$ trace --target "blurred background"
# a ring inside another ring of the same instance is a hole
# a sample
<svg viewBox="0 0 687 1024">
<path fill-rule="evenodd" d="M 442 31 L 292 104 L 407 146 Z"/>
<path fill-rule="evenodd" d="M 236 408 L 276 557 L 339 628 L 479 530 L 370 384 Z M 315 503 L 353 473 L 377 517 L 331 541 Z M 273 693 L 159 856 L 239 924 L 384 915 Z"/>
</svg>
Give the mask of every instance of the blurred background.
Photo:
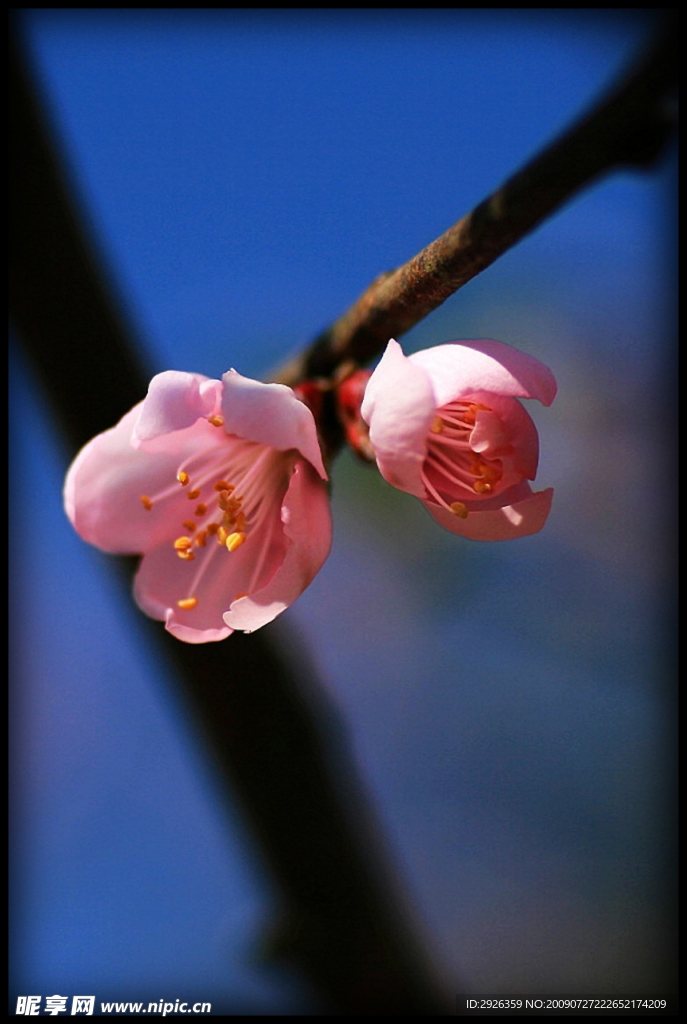
<svg viewBox="0 0 687 1024">
<path fill-rule="evenodd" d="M 376 472 L 342 454 L 333 471 L 335 541 L 332 555 L 310 588 L 269 630 L 308 652 L 343 723 L 419 932 L 449 991 L 496 993 L 664 992 L 672 977 L 674 700 L 672 672 L 675 472 L 674 241 L 676 158 L 672 151 L 649 174 L 618 173 L 588 189 L 405 337 L 406 352 L 460 338 L 495 338 L 527 351 L 552 367 L 561 389 L 551 409 L 528 408 L 539 424 L 542 453 L 537 486 L 556 488 L 552 515 L 542 534 L 509 544 L 473 545 L 442 531 L 413 499 L 387 486 Z M 217 377 L 229 368 L 260 378 L 328 326 L 380 272 L 403 263 L 483 198 L 584 110 L 651 38 L 661 10 L 249 11 L 25 10 L 15 13 L 85 224 L 151 371 L 186 369 Z M 99 999 L 195 999 L 263 1015 L 308 1013 L 309 997 L 296 978 L 260 963 L 259 950 L 275 901 L 257 852 L 238 812 L 228 815 L 201 745 L 140 631 L 140 612 L 121 596 L 110 560 L 80 541 L 62 512 L 61 486 L 72 452 L 52 420 L 18 343 L 10 356 L 11 500 L 31 489 L 32 544 L 12 548 L 15 840 L 14 845 L 12 1011 L 18 994 L 95 993 Z"/>
</svg>

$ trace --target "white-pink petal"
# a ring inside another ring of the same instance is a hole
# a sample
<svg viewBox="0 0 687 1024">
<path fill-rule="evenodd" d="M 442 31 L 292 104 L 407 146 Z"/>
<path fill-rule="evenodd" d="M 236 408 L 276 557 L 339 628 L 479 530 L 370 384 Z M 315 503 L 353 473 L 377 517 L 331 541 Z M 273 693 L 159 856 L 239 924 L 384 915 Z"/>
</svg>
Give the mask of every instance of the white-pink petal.
<svg viewBox="0 0 687 1024">
<path fill-rule="evenodd" d="M 82 539 L 109 553 L 120 554 L 140 554 L 173 537 L 174 530 L 182 531 L 181 525 L 191 511 L 186 494 L 175 480 L 179 466 L 197 455 L 212 460 L 214 452 L 225 447 L 227 442 L 223 433 L 202 420 L 185 430 L 175 432 L 173 446 L 169 439 L 158 438 L 137 449 L 132 444 L 132 433 L 140 412 L 140 404 L 125 415 L 118 425 L 92 439 L 79 453 L 67 473 L 64 491 L 65 511 Z M 146 508 L 141 498 L 152 498 L 161 493 L 167 493 L 162 502 L 153 501 L 153 508 Z M 147 451 L 148 445 L 163 450 Z"/>
<path fill-rule="evenodd" d="M 278 384 L 266 384 L 243 376 L 231 369 L 223 377 L 222 413 L 224 417 L 224 428 L 227 433 L 268 445 L 280 451 L 294 449 L 300 452 L 314 467 L 323 479 L 327 479 L 313 416 L 307 406 L 298 399 L 291 388 Z"/>
<path fill-rule="evenodd" d="M 218 549 L 208 551 L 203 583 L 192 595 L 194 575 L 197 571 L 196 563 L 184 562 L 178 558 L 171 544 L 167 543 L 144 555 L 134 581 L 134 597 L 141 610 L 151 617 L 165 622 L 166 628 L 180 639 L 194 644 L 220 640 L 228 637 L 232 631 L 222 622 L 220 596 L 226 604 L 229 599 L 226 574 L 230 553 Z M 181 611 L 176 601 L 186 596 L 196 596 L 199 602 L 194 610 Z"/>
<path fill-rule="evenodd" d="M 477 411 L 475 427 L 470 439 L 472 448 L 490 458 L 498 457 L 499 453 L 495 445 L 497 432 L 492 433 L 485 430 L 485 425 L 489 421 L 488 416 L 495 415 L 503 426 L 508 436 L 507 447 L 512 448 L 512 464 L 519 474 L 529 479 L 534 479 L 537 470 L 539 455 L 539 438 L 537 428 L 525 407 L 515 398 L 482 392 L 477 392 L 469 398 L 490 408 L 491 414 Z"/>
<path fill-rule="evenodd" d="M 551 404 L 557 392 L 556 380 L 550 370 L 536 358 L 500 342 L 487 340 L 451 342 L 412 354 L 408 358 L 413 365 L 421 368 L 429 375 L 438 407 L 477 391 L 482 391 L 505 396 L 537 399 L 545 405 Z"/>
<path fill-rule="evenodd" d="M 224 614 L 224 621 L 231 629 L 251 632 L 271 621 L 294 602 L 310 583 L 324 563 L 330 551 L 332 531 L 330 504 L 326 488 L 306 462 L 297 462 L 282 507 L 283 529 L 288 545 L 283 561 L 267 585 L 233 602 L 229 611 Z"/>
<path fill-rule="evenodd" d="M 134 585 L 135 598 L 144 612 L 165 622 L 167 630 L 188 643 L 222 640 L 236 628 L 256 629 L 290 605 L 314 577 L 330 550 L 331 525 L 326 477 L 313 414 L 288 387 L 253 382 L 232 371 L 221 382 L 193 374 L 170 371 L 153 378 L 146 399 L 127 414 L 117 426 L 93 439 L 77 456 L 67 474 L 63 496 L 67 513 L 81 537 L 108 552 L 143 554 Z M 237 606 L 238 627 L 223 620 Z"/>
<path fill-rule="evenodd" d="M 198 374 L 176 371 L 166 371 L 155 376 L 150 383 L 148 393 L 140 408 L 140 415 L 133 431 L 132 442 L 135 447 L 191 426 L 200 418 L 206 418 L 219 412 L 221 383 Z"/>
<path fill-rule="evenodd" d="M 151 617 L 164 621 L 168 630 L 187 642 L 199 643 L 223 639 L 232 632 L 223 622 L 222 613 L 238 590 L 239 581 L 234 578 L 235 563 L 230 562 L 232 556 L 212 538 L 205 549 L 198 549 L 196 561 L 187 562 L 178 558 L 171 543 L 164 544 L 147 553 L 142 560 L 134 581 L 134 597 L 140 608 Z M 178 600 L 195 596 L 198 605 L 192 610 L 179 609 Z"/>
<path fill-rule="evenodd" d="M 471 506 L 466 518 L 459 518 L 446 509 L 426 501 L 425 506 L 435 520 L 446 529 L 471 540 L 484 541 L 511 540 L 537 533 L 543 528 L 550 512 L 554 490 L 550 488 L 539 492 L 530 492 L 527 496 L 519 498 L 499 507 L 493 507 L 494 500 Z M 495 500 L 502 500 L 503 496 Z"/>
<path fill-rule="evenodd" d="M 367 384 L 361 408 L 361 415 L 370 428 L 370 439 L 380 471 L 389 484 L 421 498 L 426 494 L 420 477 L 427 450 L 426 439 L 436 413 L 436 402 L 430 379 L 423 369 L 412 364 L 403 353 L 400 345 L 392 338 Z"/>
</svg>

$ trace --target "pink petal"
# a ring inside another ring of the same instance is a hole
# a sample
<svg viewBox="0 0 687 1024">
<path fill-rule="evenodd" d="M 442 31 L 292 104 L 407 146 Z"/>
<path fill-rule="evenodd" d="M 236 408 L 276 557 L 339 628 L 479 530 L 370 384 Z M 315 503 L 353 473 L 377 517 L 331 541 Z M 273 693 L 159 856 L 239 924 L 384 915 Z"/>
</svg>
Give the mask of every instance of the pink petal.
<svg viewBox="0 0 687 1024">
<path fill-rule="evenodd" d="M 176 619 L 171 609 L 165 621 L 166 629 L 171 633 L 184 642 L 197 644 L 222 640 L 229 636 L 233 632 L 229 627 L 224 627 L 217 629 L 212 629 L 198 630 L 187 624 L 180 622 Z"/>
<path fill-rule="evenodd" d="M 471 448 L 489 458 L 496 458 L 500 454 L 497 447 L 500 432 L 494 428 L 490 416 L 495 414 L 507 435 L 507 448 L 511 448 L 513 464 L 519 475 L 529 479 L 534 479 L 537 470 L 539 454 L 539 440 L 537 428 L 527 411 L 517 399 L 506 397 L 491 393 L 477 392 L 469 397 L 477 403 L 485 405 L 492 409 L 492 414 L 481 411 L 477 411 L 475 427 L 470 438 Z"/>
<path fill-rule="evenodd" d="M 220 548 L 214 537 L 205 549 L 199 549 L 194 562 L 180 561 L 170 542 L 159 546 L 144 556 L 134 582 L 134 597 L 140 608 L 151 617 L 165 622 L 168 630 L 187 642 L 199 643 L 222 639 L 232 632 L 223 622 L 222 615 L 239 589 L 239 581 L 232 578 L 235 565 L 229 552 Z M 199 600 L 195 609 L 183 611 L 177 605 L 178 600 L 194 596 Z"/>
<path fill-rule="evenodd" d="M 194 585 L 194 578 L 199 569 L 199 561 L 185 562 L 179 559 L 170 542 L 160 545 L 143 558 L 134 582 L 134 597 L 140 608 L 151 617 L 165 622 L 168 630 L 187 642 L 198 643 L 223 639 L 231 633 L 222 621 L 222 610 L 230 599 L 226 574 L 230 556 L 228 552 L 220 550 L 215 542 L 203 552 L 204 558 L 202 586 Z M 190 596 L 198 596 L 198 606 L 192 610 L 182 611 L 177 604 L 177 600 Z"/>
<path fill-rule="evenodd" d="M 141 564 L 135 583 L 135 597 L 140 606 L 147 614 L 166 622 L 167 629 L 186 641 L 199 643 L 223 638 L 232 631 L 222 618 L 233 603 L 245 595 L 260 591 L 267 587 L 282 567 L 291 547 L 282 522 L 282 506 L 284 491 L 274 478 L 265 480 L 266 491 L 256 516 L 250 518 L 245 541 L 231 553 L 213 536 L 208 536 L 206 545 L 193 548 L 194 560 L 188 561 L 179 558 L 170 541 L 147 554 Z M 196 603 L 194 607 L 179 607 L 179 601 L 192 597 Z M 325 486 L 308 466 L 320 489 L 325 490 Z M 279 456 L 285 466 L 291 463 L 291 457 Z"/>
<path fill-rule="evenodd" d="M 230 557 L 229 553 L 218 550 L 208 551 L 204 585 L 200 590 L 198 607 L 189 611 L 182 611 L 176 603 L 180 598 L 191 595 L 194 574 L 197 570 L 197 563 L 182 562 L 176 555 L 171 544 L 167 543 L 158 547 L 143 558 L 134 581 L 134 598 L 141 609 L 152 618 L 163 621 L 167 629 L 181 640 L 191 643 L 202 643 L 221 640 L 230 635 L 232 630 L 226 627 L 218 610 L 218 596 L 223 593 L 225 604 L 227 599 L 226 578 L 222 574 L 223 565 L 221 559 Z"/>
<path fill-rule="evenodd" d="M 501 418 L 490 410 L 478 409 L 475 418 L 475 425 L 470 436 L 470 445 L 474 452 L 478 452 L 488 458 L 494 458 L 510 447 L 510 434 Z"/>
<path fill-rule="evenodd" d="M 231 369 L 223 377 L 222 411 L 224 418 L 224 428 L 227 433 L 268 445 L 280 451 L 296 449 L 311 463 L 323 479 L 328 479 L 322 459 L 314 418 L 307 406 L 298 399 L 290 388 L 279 384 L 267 384 L 244 377 Z"/>
<path fill-rule="evenodd" d="M 425 506 L 435 520 L 446 529 L 471 540 L 486 541 L 509 540 L 537 533 L 542 529 L 550 512 L 553 496 L 553 489 L 532 493 L 528 484 L 524 484 L 519 488 L 512 488 L 510 493 L 518 492 L 517 498 L 512 496 L 509 504 L 498 507 L 493 507 L 504 495 L 469 506 L 468 517 L 461 519 L 442 507 L 426 501 Z M 524 487 L 530 492 L 522 497 Z"/>
<path fill-rule="evenodd" d="M 132 447 L 131 437 L 142 408 L 140 404 L 123 417 L 119 424 L 90 441 L 79 453 L 69 469 L 65 482 L 64 499 L 67 514 L 81 538 L 107 552 L 140 554 L 165 541 L 173 541 L 176 531 L 183 532 L 180 525 L 192 510 L 182 488 L 176 484 L 176 475 L 180 464 L 194 455 L 227 446 L 226 435 L 201 419 L 193 427 L 174 433 L 174 450 L 152 451 Z M 164 490 L 171 493 L 159 507 L 147 510 L 140 497 L 154 495 Z M 168 439 L 149 442 L 152 447 L 161 444 L 169 448 L 172 442 Z"/>
<path fill-rule="evenodd" d="M 205 418 L 219 412 L 221 383 L 196 374 L 177 371 L 166 371 L 154 377 L 149 386 L 148 394 L 142 405 L 139 419 L 133 431 L 132 443 L 137 447 L 144 443 L 192 426 L 200 418 Z"/>
<path fill-rule="evenodd" d="M 370 428 L 370 438 L 380 472 L 389 483 L 420 498 L 424 497 L 425 491 L 421 479 L 422 466 L 426 455 L 426 438 L 436 413 L 437 404 L 428 374 L 421 368 L 413 364 L 403 353 L 400 345 L 392 339 L 368 382 L 361 408 L 361 415 Z"/>
<path fill-rule="evenodd" d="M 306 462 L 297 462 L 282 507 L 284 533 L 289 542 L 285 557 L 269 583 L 264 587 L 234 602 L 224 616 L 224 622 L 233 629 L 251 632 L 271 621 L 295 601 L 316 575 L 329 554 L 332 534 L 330 504 L 326 486 L 317 477 Z"/>
<path fill-rule="evenodd" d="M 498 395 L 537 399 L 545 405 L 552 404 L 557 388 L 555 378 L 549 369 L 535 358 L 500 342 L 486 340 L 451 342 L 424 350 L 408 357 L 412 364 L 425 370 L 432 382 L 437 408 L 476 391 L 490 392 Z"/>
</svg>

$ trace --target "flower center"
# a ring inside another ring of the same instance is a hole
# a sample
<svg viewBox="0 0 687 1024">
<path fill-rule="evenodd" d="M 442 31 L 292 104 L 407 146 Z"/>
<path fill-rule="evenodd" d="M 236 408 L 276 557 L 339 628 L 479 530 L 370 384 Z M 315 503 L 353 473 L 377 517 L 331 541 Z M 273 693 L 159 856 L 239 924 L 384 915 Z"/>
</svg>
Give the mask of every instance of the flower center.
<svg viewBox="0 0 687 1024">
<path fill-rule="evenodd" d="M 477 495 L 489 495 L 503 477 L 503 468 L 500 460 L 488 460 L 472 448 L 470 440 L 479 410 L 490 411 L 487 406 L 476 402 L 454 401 L 440 408 L 431 426 L 427 441 L 427 452 L 422 471 L 422 481 L 431 499 L 460 518 L 468 517 L 468 507 L 459 497 L 473 498 Z"/>
<path fill-rule="evenodd" d="M 211 483 L 211 490 L 208 500 L 214 509 L 208 516 L 208 502 L 199 500 L 194 511 L 195 518 L 182 519 L 182 525 L 192 537 L 183 535 L 172 542 L 178 557 L 189 561 L 195 558 L 194 547 L 205 547 L 209 537 L 215 537 L 218 544 L 225 546 L 229 552 L 233 552 L 245 542 L 247 534 L 247 521 L 243 506 L 243 496 L 235 496 L 236 486 L 221 477 Z M 203 488 L 191 485 L 190 475 L 184 470 L 179 470 L 176 479 L 183 488 L 190 487 L 186 495 L 189 500 L 194 502 L 200 499 Z"/>
<path fill-rule="evenodd" d="M 145 510 L 151 511 L 159 501 L 173 497 L 175 489 L 182 488 L 190 504 L 188 517 L 179 519 L 179 535 L 171 542 L 178 559 L 191 563 L 209 544 L 215 543 L 230 555 L 245 543 L 253 529 L 269 516 L 270 510 L 281 507 L 281 499 L 287 486 L 292 453 L 281 452 L 268 446 L 227 435 L 228 449 L 217 448 L 191 459 L 177 471 L 175 483 L 156 496 L 141 495 L 140 500 Z M 198 597 L 188 596 L 176 601 L 180 610 L 191 610 L 198 605 Z M 256 577 L 263 559 L 256 549 Z"/>
</svg>

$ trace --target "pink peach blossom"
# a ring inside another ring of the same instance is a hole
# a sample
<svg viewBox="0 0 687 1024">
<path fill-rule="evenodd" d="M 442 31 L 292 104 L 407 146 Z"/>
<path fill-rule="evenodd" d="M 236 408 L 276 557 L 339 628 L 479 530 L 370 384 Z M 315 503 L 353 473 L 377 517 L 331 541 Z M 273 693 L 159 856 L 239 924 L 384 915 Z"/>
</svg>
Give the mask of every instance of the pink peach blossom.
<svg viewBox="0 0 687 1024">
<path fill-rule="evenodd" d="M 65 509 L 80 537 L 108 552 L 144 555 L 133 587 L 137 603 L 149 616 L 164 621 L 168 630 L 185 642 L 200 643 L 224 639 L 235 630 L 250 632 L 267 623 L 294 602 L 318 572 L 330 551 L 331 521 L 325 470 L 312 414 L 287 386 L 255 382 L 231 370 L 219 382 L 196 374 L 169 371 L 152 378 L 147 397 L 111 429 L 93 439 L 80 451 L 68 472 L 65 484 Z"/>
<path fill-rule="evenodd" d="M 534 398 L 549 406 L 556 394 L 556 382 L 550 370 L 536 359 L 495 340 L 450 342 L 406 357 L 397 341 L 392 339 L 367 385 L 361 409 L 380 472 L 390 484 L 419 498 L 438 523 L 450 531 L 475 540 L 504 540 L 536 533 L 543 527 L 551 507 L 553 489 L 533 492 L 528 481 L 535 479 L 538 461 L 538 431 L 518 398 Z"/>
</svg>

